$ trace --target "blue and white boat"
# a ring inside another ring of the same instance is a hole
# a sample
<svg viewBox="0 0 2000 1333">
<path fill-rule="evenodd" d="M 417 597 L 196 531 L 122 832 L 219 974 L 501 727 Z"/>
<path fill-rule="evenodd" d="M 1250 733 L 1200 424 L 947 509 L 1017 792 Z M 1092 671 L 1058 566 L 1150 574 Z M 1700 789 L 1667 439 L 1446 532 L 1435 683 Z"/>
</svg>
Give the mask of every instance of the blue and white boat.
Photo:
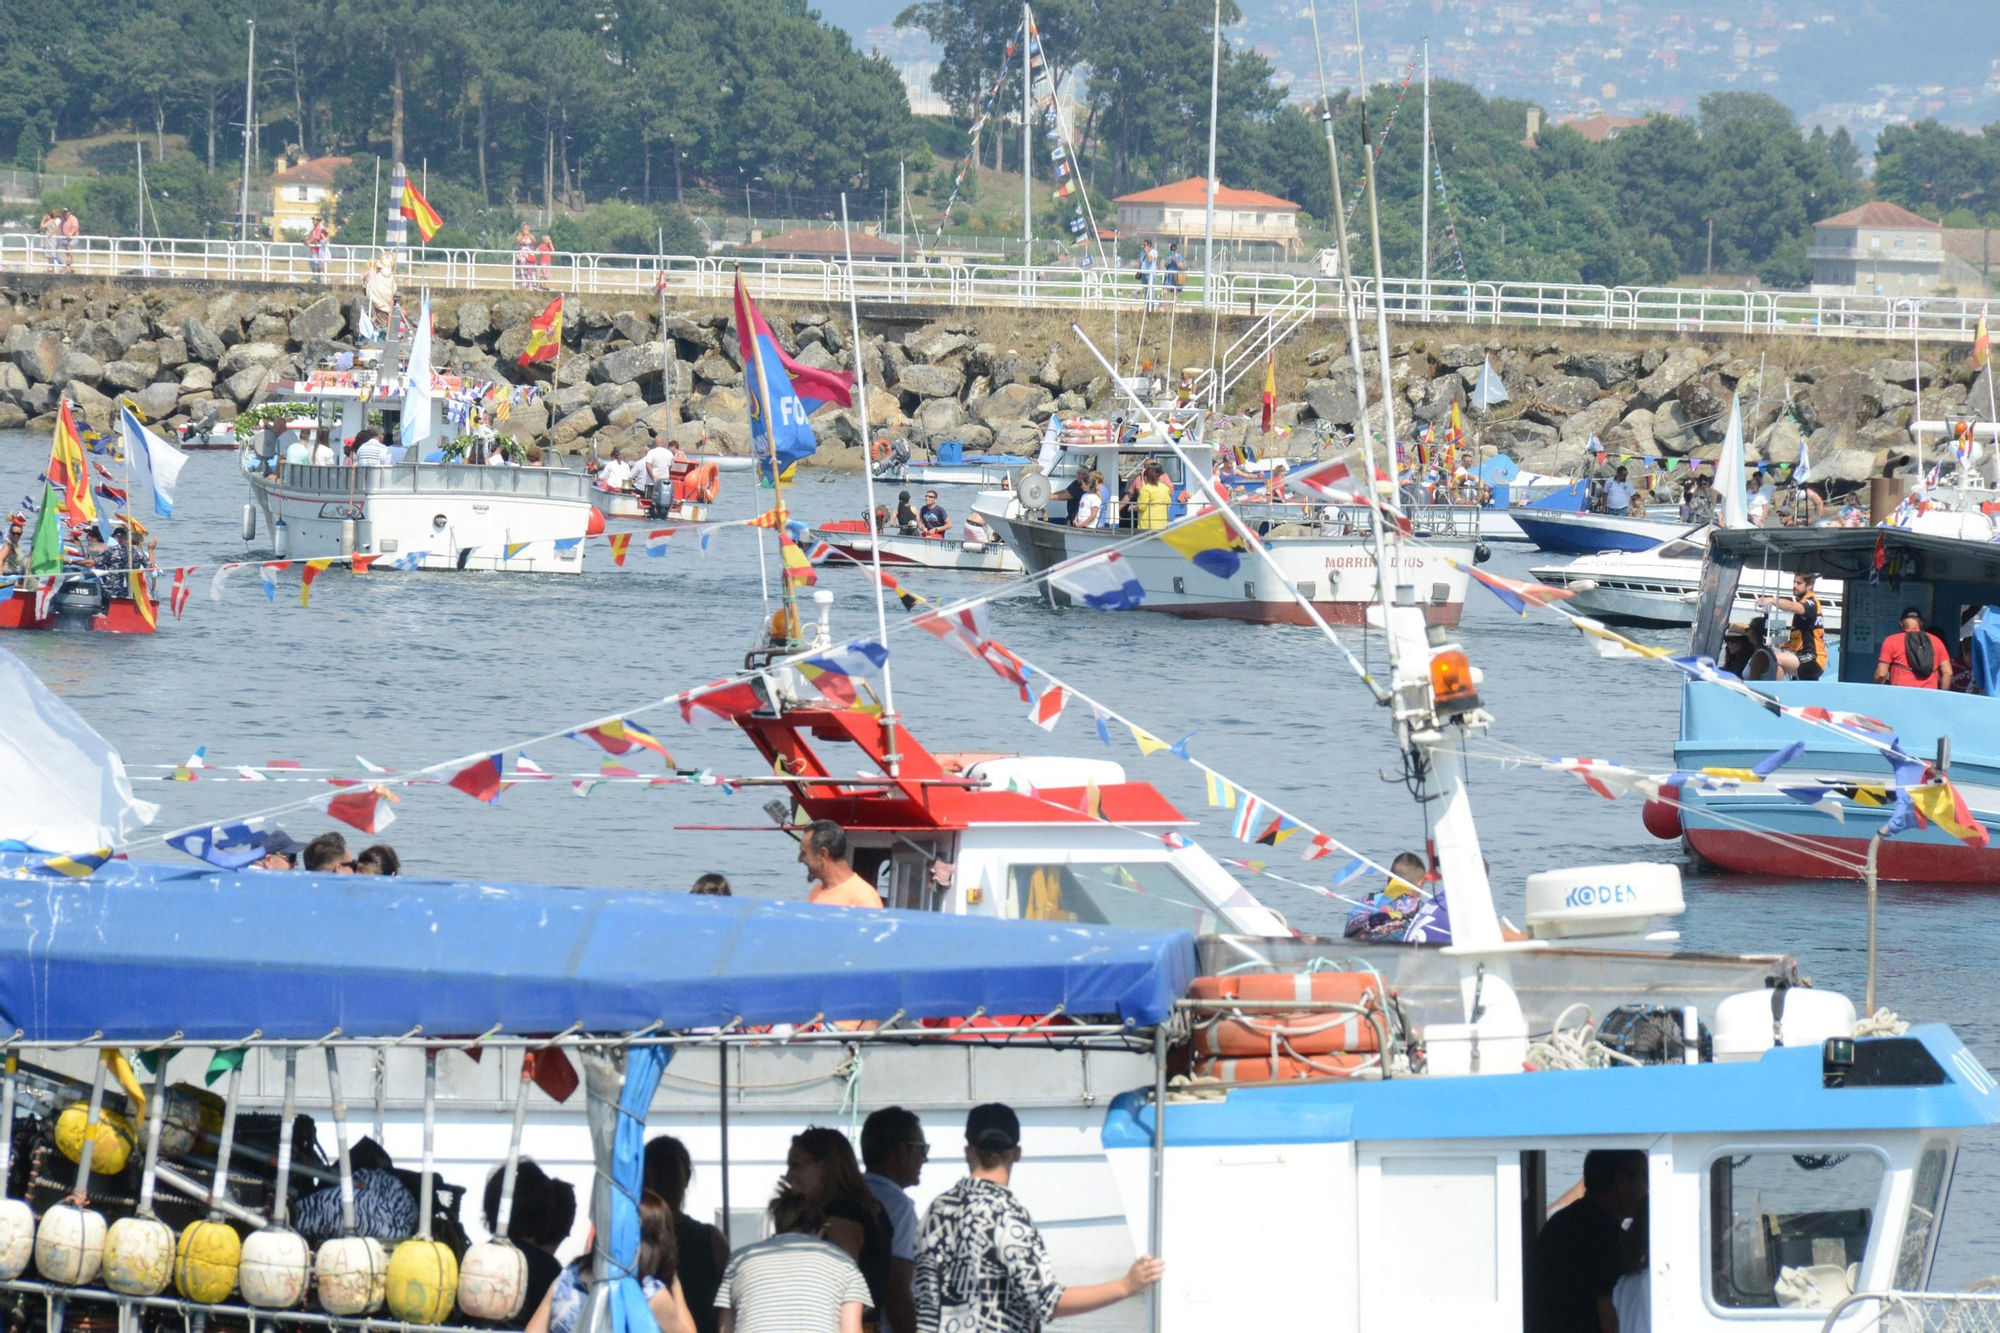
<svg viewBox="0 0 2000 1333">
<path fill-rule="evenodd" d="M 1647 551 L 1688 532 L 1691 525 L 1679 517 L 1678 508 L 1664 508 L 1661 512 L 1671 517 L 1634 517 L 1588 510 L 1590 481 L 1578 480 L 1570 485 L 1543 495 L 1522 506 L 1509 508 L 1506 513 L 1527 540 L 1543 550 L 1561 554 L 1588 555 L 1611 551 Z"/>
<path fill-rule="evenodd" d="M 1740 585 L 1754 574 L 1776 578 L 1797 570 L 1818 574 L 1822 584 L 1844 579 L 1843 624 L 1828 645 L 1836 670 L 1822 680 L 1757 683 L 1757 690 L 1787 705 L 1824 708 L 1877 720 L 1907 754 L 1935 761 L 1963 796 L 1972 817 L 1988 827 L 2000 820 L 2000 702 L 1991 670 L 1967 692 L 1875 684 L 1872 677 L 1885 639 L 1898 632 L 1902 609 L 1915 605 L 1956 656 L 1961 628 L 1982 608 L 2000 604 L 2000 549 L 1982 515 L 1951 515 L 1955 531 L 1970 531 L 1966 520 L 1984 521 L 1988 540 L 1901 528 L 1747 529 L 1714 533 L 1694 623 L 1690 652 L 1718 659 Z M 1683 686 L 1675 769 L 1750 767 L 1795 740 L 1807 748 L 1783 770 L 1835 788 L 1859 789 L 1865 799 L 1831 794 L 1835 806 L 1804 802 L 1762 785 L 1721 792 L 1681 791 L 1680 833 L 1697 857 L 1724 870 L 1799 878 L 1859 878 L 1872 837 L 1883 830 L 1893 811 L 1894 776 L 1879 749 L 1826 728 L 1805 728 L 1721 683 L 1696 679 Z M 1884 879 L 1989 885 L 2000 883 L 2000 848 L 1968 844 L 1934 826 L 1904 832 L 1879 847 L 1879 874 Z M 2000 649 L 2000 626 L 1988 623 L 1971 636 L 1980 660 Z"/>
</svg>

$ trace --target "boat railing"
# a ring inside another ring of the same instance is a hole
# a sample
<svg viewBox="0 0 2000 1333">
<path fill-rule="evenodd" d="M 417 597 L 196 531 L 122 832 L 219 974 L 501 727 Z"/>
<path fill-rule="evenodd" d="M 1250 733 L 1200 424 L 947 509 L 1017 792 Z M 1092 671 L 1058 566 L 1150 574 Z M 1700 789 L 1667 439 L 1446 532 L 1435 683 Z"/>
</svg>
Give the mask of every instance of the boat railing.
<svg viewBox="0 0 2000 1333">
<path fill-rule="evenodd" d="M 1854 1332 L 1868 1327 L 1886 1333 L 2000 1333 L 2000 1289 L 1953 1292 L 1859 1292 L 1850 1294 L 1829 1310 L 1821 1326 L 1821 1333 L 1833 1333 L 1837 1328 Z M 1852 1315 L 1873 1306 L 1873 1317 L 1866 1323 L 1856 1322 Z"/>
<path fill-rule="evenodd" d="M 1238 505 L 1239 511 L 1251 522 L 1292 523 L 1319 527 L 1319 536 L 1367 536 L 1373 534 L 1374 512 L 1362 505 L 1328 505 L 1295 501 L 1278 502 L 1259 500 Z M 1403 508 L 1415 532 L 1427 537 L 1469 541 L 1479 539 L 1482 508 L 1472 505 L 1418 505 Z"/>
<path fill-rule="evenodd" d="M 338 496 L 392 493 L 466 493 L 584 501 L 587 497 L 588 475 L 565 467 L 499 467 L 458 464 L 404 464 L 388 466 L 326 466 L 285 464 L 282 479 L 287 488 Z"/>
</svg>

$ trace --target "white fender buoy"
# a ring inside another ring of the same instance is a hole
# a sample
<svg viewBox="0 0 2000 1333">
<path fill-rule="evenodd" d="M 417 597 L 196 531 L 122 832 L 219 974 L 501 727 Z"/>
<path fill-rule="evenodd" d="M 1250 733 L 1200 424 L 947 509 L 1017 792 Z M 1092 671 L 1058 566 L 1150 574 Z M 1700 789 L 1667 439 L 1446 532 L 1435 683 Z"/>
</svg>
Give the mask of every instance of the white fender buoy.
<svg viewBox="0 0 2000 1333">
<path fill-rule="evenodd" d="M 296 1048 L 285 1048 L 284 1088 L 271 1224 L 251 1234 L 243 1243 L 238 1282 L 246 1303 L 263 1308 L 281 1309 L 302 1306 L 311 1281 L 311 1250 L 303 1238 L 286 1225 L 291 1172 L 296 1096 Z"/>
<path fill-rule="evenodd" d="M 281 517 L 273 525 L 273 541 L 275 554 L 280 560 L 288 557 L 289 538 L 288 525 Z"/>
<path fill-rule="evenodd" d="M 46 1210 L 36 1231 L 34 1252 L 37 1271 L 48 1281 L 69 1285 L 84 1285 L 94 1280 L 101 1269 L 107 1224 L 103 1214 L 88 1207 L 88 1183 L 92 1173 L 104 1091 L 107 1052 L 101 1052 L 94 1068 L 92 1089 L 82 1135 L 75 1190 L 68 1200 Z"/>
<path fill-rule="evenodd" d="M 344 1106 L 335 1048 L 327 1046 L 325 1052 L 337 1141 L 343 1235 L 323 1242 L 316 1257 L 317 1293 L 321 1308 L 334 1316 L 351 1317 L 372 1314 L 382 1309 L 386 1299 L 388 1262 L 383 1246 L 374 1238 L 355 1235 L 357 1230 L 352 1173 Z"/>
<path fill-rule="evenodd" d="M 509 1147 L 504 1161 L 500 1195 L 495 1216 L 495 1239 L 469 1247 L 459 1270 L 458 1306 L 468 1317 L 505 1323 L 517 1318 L 525 1301 L 527 1286 L 527 1263 L 525 1254 L 508 1238 L 529 1087 L 532 1080 L 533 1062 L 524 1050 Z"/>
<path fill-rule="evenodd" d="M 241 527 L 242 540 L 246 543 L 251 542 L 255 536 L 257 523 L 256 516 L 256 508 L 254 504 L 246 503 L 243 508 Z"/>
<path fill-rule="evenodd" d="M 109 1289 L 122 1295 L 148 1297 L 160 1295 L 170 1285 L 176 1239 L 172 1230 L 154 1214 L 153 1204 L 167 1098 L 166 1071 L 171 1052 L 162 1051 L 158 1059 L 152 1096 L 147 1106 L 146 1148 L 136 1214 L 112 1223 L 105 1238 L 102 1280 Z"/>
<path fill-rule="evenodd" d="M 36 1236 L 36 1218 L 27 1201 L 5 1197 L 6 1182 L 10 1179 L 16 1088 L 16 1058 L 11 1052 L 6 1056 L 4 1086 L 0 1091 L 0 1280 L 12 1280 L 24 1272 L 33 1253 Z"/>
<path fill-rule="evenodd" d="M 356 536 L 356 523 L 352 518 L 342 519 L 340 531 L 339 552 L 342 556 L 352 556 L 355 550 Z"/>
</svg>

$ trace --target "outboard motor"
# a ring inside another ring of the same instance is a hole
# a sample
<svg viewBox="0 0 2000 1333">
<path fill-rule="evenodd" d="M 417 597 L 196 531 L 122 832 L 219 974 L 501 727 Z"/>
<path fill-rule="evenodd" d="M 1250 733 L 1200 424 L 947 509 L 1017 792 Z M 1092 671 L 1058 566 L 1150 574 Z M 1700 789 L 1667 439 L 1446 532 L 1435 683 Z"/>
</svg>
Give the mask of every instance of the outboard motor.
<svg viewBox="0 0 2000 1333">
<path fill-rule="evenodd" d="M 94 570 L 76 570 L 66 574 L 62 584 L 52 599 L 51 607 L 56 619 L 56 628 L 63 630 L 90 630 L 96 617 L 108 611 L 110 599 L 107 589 Z"/>
<path fill-rule="evenodd" d="M 674 504 L 674 488 L 671 480 L 660 480 L 653 483 L 650 492 L 648 516 L 654 519 L 664 519 L 671 516 Z"/>
</svg>

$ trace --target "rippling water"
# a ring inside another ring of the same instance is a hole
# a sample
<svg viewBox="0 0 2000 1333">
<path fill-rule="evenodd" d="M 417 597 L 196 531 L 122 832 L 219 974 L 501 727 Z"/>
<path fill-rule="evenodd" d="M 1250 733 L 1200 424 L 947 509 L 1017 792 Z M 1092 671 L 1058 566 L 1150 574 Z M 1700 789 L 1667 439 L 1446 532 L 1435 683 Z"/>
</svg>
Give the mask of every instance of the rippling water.
<svg viewBox="0 0 2000 1333">
<path fill-rule="evenodd" d="M 247 493 L 231 453 L 195 453 L 183 474 L 176 519 L 159 523 L 162 564 L 201 563 L 187 615 L 152 637 L 11 634 L 6 643 L 109 738 L 141 775 L 207 744 L 209 763 L 351 765 L 356 755 L 402 771 L 551 731 L 712 679 L 737 667 L 760 619 L 757 543 L 742 529 L 719 534 L 708 559 L 684 539 L 662 560 L 633 552 L 622 570 L 596 545 L 582 577 L 443 574 L 324 575 L 301 610 L 295 573 L 267 605 L 254 567 L 236 572 L 218 603 L 206 597 L 214 566 L 245 555 L 238 528 Z M 1380 859 L 1423 844 L 1422 816 L 1401 785 L 1385 716 L 1313 630 L 1055 611 L 1025 594 L 995 605 L 994 631 L 1009 647 L 1167 738 L 1201 728 L 1190 748 L 1207 762 Z M 553 784 L 513 787 L 493 810 L 439 787 L 408 792 L 390 835 L 410 872 L 604 886 L 684 888 L 702 870 L 722 870 L 741 893 L 800 898 L 805 888 L 789 842 L 767 827 L 759 795 L 706 788 L 600 788 L 584 801 Z M 1514 615 L 1475 588 L 1460 638 L 1481 667 L 1498 739 L 1550 755 L 1588 754 L 1657 769 L 1670 763 L 1678 694 L 1676 674 L 1650 664 L 1601 662 L 1570 629 Z M 1907 1018 L 1948 1021 L 1990 1067 L 2000 1067 L 1991 966 L 1979 942 L 2000 935 L 2000 895 L 1889 885 L 1882 892 L 1881 1000 Z M 1670 855 L 1642 829 L 1636 802 L 1606 803 L 1566 776 L 1488 766 L 1474 770 L 1476 806 L 1501 910 L 1519 920 L 1523 877 L 1542 868 Z M 1816 982 L 1862 995 L 1866 916 L 1860 886 L 1689 875 L 1682 934 L 1691 949 L 1793 952 Z M 1032 728 L 1010 687 L 923 634 L 894 635 L 897 705 L 917 737 L 935 748 L 1101 753 L 1085 711 L 1072 709 L 1051 739 Z M 1961 1156 L 1934 1280 L 1947 1287 L 2000 1271 L 2000 1133 L 1972 1133 Z M 306 790 L 297 786 L 142 782 L 140 794 L 163 803 L 162 828 L 246 812 Z M 652 721 L 681 765 L 757 772 L 756 752 L 730 728 L 691 733 L 663 713 Z M 1202 832 L 1227 856 L 1227 825 L 1206 811 L 1198 772 L 1120 745 L 1115 756 L 1201 819 Z M 795 514 L 814 521 L 862 513 L 859 477 L 808 477 L 788 499 Z M 1301 929 L 1338 932 L 1342 909 L 1307 891 L 1263 880 L 1251 888 Z M 838 636 L 866 633 L 874 614 L 858 571 L 826 571 Z M 47 439 L 0 432 L 0 496 L 26 488 L 46 456 Z M 598 752 L 561 740 L 533 750 L 545 769 L 592 770 Z M 743 474 L 727 475 L 717 517 L 746 517 L 757 501 Z M 971 576 L 912 574 L 912 587 L 947 594 L 975 585 Z M 1493 568 L 1520 577 L 1543 558 L 1500 547 Z M 292 817 L 295 836 L 320 832 L 324 817 Z M 751 832 L 688 831 L 685 825 L 745 825 Z M 970 497 L 945 492 L 953 513 Z"/>
</svg>

